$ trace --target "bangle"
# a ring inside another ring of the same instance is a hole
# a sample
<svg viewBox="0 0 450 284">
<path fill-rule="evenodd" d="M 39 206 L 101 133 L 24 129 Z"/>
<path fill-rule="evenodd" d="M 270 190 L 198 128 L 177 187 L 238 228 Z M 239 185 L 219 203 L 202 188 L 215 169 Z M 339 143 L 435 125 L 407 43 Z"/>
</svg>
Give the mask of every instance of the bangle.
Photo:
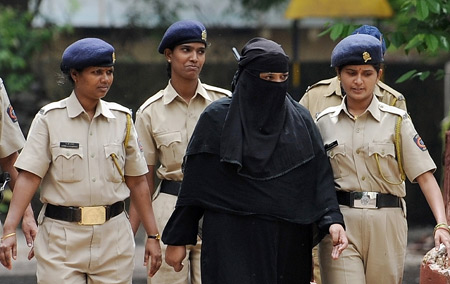
<svg viewBox="0 0 450 284">
<path fill-rule="evenodd" d="M 148 235 L 148 238 L 151 239 L 160 240 L 161 238 L 158 232 L 156 235 Z"/>
<path fill-rule="evenodd" d="M 16 235 L 16 233 L 14 232 L 12 233 L 10 233 L 2 237 L 1 238 L 2 241 L 5 240 L 5 239 Z"/>
<path fill-rule="evenodd" d="M 433 236 L 434 236 L 437 230 L 440 229 L 444 229 L 448 232 L 450 233 L 450 231 L 449 226 L 445 223 L 439 223 L 434 227 Z"/>
</svg>

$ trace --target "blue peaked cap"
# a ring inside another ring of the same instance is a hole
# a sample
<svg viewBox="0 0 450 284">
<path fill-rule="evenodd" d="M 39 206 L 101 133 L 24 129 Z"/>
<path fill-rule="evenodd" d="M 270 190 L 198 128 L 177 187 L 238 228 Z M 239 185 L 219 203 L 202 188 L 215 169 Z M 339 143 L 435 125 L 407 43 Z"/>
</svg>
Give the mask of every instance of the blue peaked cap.
<svg viewBox="0 0 450 284">
<path fill-rule="evenodd" d="M 353 34 L 364 34 L 371 35 L 380 40 L 381 40 L 382 44 L 382 51 L 384 56 L 386 49 L 386 44 L 383 35 L 379 30 L 377 27 L 369 25 L 362 25 L 362 26 L 353 31 L 352 35 Z"/>
<path fill-rule="evenodd" d="M 176 46 L 185 43 L 194 42 L 198 42 L 203 43 L 207 46 L 207 34 L 206 29 L 203 24 L 198 21 L 192 20 L 183 20 L 174 23 L 167 29 L 159 45 L 158 50 L 159 53 L 163 54 L 165 49 L 168 48 L 172 49 Z"/>
<path fill-rule="evenodd" d="M 331 67 L 338 67 L 346 65 L 354 65 L 375 64 L 382 63 L 384 60 L 382 52 L 382 46 L 381 41 L 370 35 L 364 34 L 353 34 L 355 35 L 350 35 L 345 38 L 338 43 L 333 50 L 331 56 Z"/>
<path fill-rule="evenodd" d="M 68 46 L 63 53 L 60 68 L 62 72 L 67 73 L 71 68 L 78 69 L 83 69 L 90 66 L 101 66 L 99 67 L 113 66 L 115 63 L 115 51 L 113 46 L 106 42 L 100 39 L 96 38 L 85 38 L 77 41 Z"/>
</svg>

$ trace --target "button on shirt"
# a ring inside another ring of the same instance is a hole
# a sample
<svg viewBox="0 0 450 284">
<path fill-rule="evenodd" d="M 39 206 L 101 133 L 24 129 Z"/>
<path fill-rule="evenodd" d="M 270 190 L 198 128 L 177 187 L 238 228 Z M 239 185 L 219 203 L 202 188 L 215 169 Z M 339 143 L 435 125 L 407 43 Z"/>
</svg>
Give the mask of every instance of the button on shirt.
<svg viewBox="0 0 450 284">
<path fill-rule="evenodd" d="M 97 106 L 95 114 L 91 121 L 79 102 L 73 92 L 68 98 L 50 104 L 41 109 L 34 119 L 30 128 L 27 141 L 15 164 L 20 169 L 28 171 L 42 178 L 41 187 L 41 202 L 67 206 L 82 206 L 109 205 L 129 197 L 129 190 L 122 178 L 111 156 L 112 153 L 116 154 L 118 163 L 123 174 L 130 176 L 138 176 L 146 174 L 148 170 L 143 155 L 138 144 L 136 132 L 132 123 L 127 149 L 124 145 L 126 131 L 127 119 L 126 115 L 127 109 L 115 103 L 110 103 L 100 100 Z"/>
<path fill-rule="evenodd" d="M 329 108 L 322 112 L 316 121 L 321 133 L 325 145 L 337 141 L 338 145 L 327 151 L 333 170 L 336 188 L 345 191 L 370 191 L 388 193 L 401 197 L 406 196 L 405 184 L 401 182 L 397 159 L 396 149 L 394 143 L 397 118 L 402 117 L 400 137 L 401 143 L 401 157 L 406 175 L 411 182 L 415 182 L 416 178 L 423 173 L 436 170 L 436 166 L 416 130 L 411 120 L 404 111 L 379 102 L 375 96 L 366 111 L 355 119 L 347 110 L 345 100 L 338 106 Z M 375 157 L 379 157 L 379 168 Z M 390 183 L 400 183 L 398 186 Z"/>
<path fill-rule="evenodd" d="M 162 164 L 157 171 L 157 175 L 159 179 L 163 179 L 181 181 L 183 177 L 181 168 L 186 149 L 200 115 L 207 106 L 212 102 L 220 98 L 225 97 L 230 95 L 229 91 L 223 89 L 202 84 L 199 79 L 196 93 L 188 103 L 182 98 L 178 94 L 169 81 L 167 87 L 148 99 L 140 108 L 136 115 L 136 128 L 143 146 L 146 160 L 148 165 L 156 165 L 158 162 Z"/>
<path fill-rule="evenodd" d="M 25 139 L 21 130 L 15 113 L 10 103 L 5 87 L 1 78 L 0 79 L 0 144 L 0 158 L 6 157 L 22 148 L 25 142 Z"/>
</svg>

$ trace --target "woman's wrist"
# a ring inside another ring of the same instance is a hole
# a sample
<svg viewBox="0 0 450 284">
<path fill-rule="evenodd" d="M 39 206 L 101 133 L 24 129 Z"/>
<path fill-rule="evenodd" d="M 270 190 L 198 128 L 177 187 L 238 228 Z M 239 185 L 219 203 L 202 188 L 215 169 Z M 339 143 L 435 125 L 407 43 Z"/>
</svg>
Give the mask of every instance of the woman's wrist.
<svg viewBox="0 0 450 284">
<path fill-rule="evenodd" d="M 450 233 L 450 229 L 448 225 L 446 224 L 448 223 L 439 223 L 434 227 L 433 236 L 434 236 L 437 230 L 441 229 L 445 230 L 449 233 Z"/>
</svg>

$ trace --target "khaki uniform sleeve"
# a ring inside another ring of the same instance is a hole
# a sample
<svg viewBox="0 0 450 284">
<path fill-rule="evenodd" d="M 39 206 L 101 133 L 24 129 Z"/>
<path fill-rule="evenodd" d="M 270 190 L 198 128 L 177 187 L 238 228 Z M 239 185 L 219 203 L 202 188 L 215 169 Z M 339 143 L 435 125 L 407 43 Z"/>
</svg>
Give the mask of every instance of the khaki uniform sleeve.
<svg viewBox="0 0 450 284">
<path fill-rule="evenodd" d="M 155 166 L 158 160 L 156 150 L 156 145 L 152 135 L 152 129 L 151 118 L 149 114 L 148 109 L 145 109 L 144 111 L 136 113 L 136 129 L 144 154 L 147 165 Z"/>
<path fill-rule="evenodd" d="M 404 118 L 402 124 L 401 134 L 402 144 L 403 166 L 406 174 L 408 178 L 411 182 L 416 182 L 416 178 L 420 175 L 426 172 L 430 171 L 434 172 L 436 169 L 436 165 L 432 159 L 426 146 L 424 142 L 416 131 L 412 122 L 410 118 Z"/>
<path fill-rule="evenodd" d="M 48 170 L 51 162 L 52 157 L 50 152 L 49 143 L 49 134 L 46 123 L 44 118 L 41 114 L 37 114 L 34 119 L 31 125 L 29 132 L 27 141 L 16 162 L 15 167 L 32 173 L 42 178 L 44 177 Z"/>
<path fill-rule="evenodd" d="M 131 124 L 130 136 L 128 141 L 128 145 L 126 149 L 125 175 L 132 176 L 138 176 L 146 174 L 148 172 L 148 168 L 145 161 L 143 149 L 138 138 L 138 135 L 134 123 Z"/>
<path fill-rule="evenodd" d="M 0 158 L 4 158 L 17 151 L 23 148 L 25 141 L 25 139 L 19 125 L 18 120 L 9 99 L 4 85 L 2 79 L 0 79 L 0 145 Z"/>
</svg>

